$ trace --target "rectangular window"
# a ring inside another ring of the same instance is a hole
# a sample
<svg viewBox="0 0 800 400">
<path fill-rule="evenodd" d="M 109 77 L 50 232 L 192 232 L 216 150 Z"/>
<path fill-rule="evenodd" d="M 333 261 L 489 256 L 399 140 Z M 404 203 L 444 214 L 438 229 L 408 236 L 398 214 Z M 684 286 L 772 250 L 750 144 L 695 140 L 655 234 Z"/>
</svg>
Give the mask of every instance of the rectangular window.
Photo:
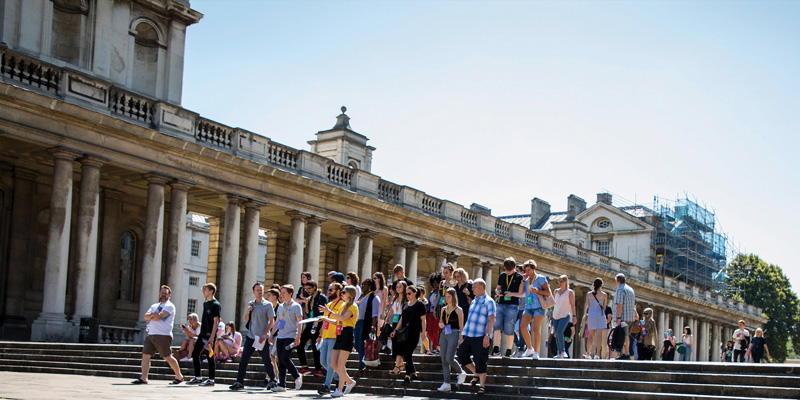
<svg viewBox="0 0 800 400">
<path fill-rule="evenodd" d="M 187 315 L 192 313 L 196 313 L 197 305 L 197 299 L 188 299 L 187 306 Z"/>
<path fill-rule="evenodd" d="M 191 247 L 191 256 L 195 257 L 199 257 L 200 255 L 200 246 L 201 242 L 196 240 L 192 240 Z"/>
<path fill-rule="evenodd" d="M 199 280 L 199 278 L 197 277 L 190 277 L 189 280 L 189 285 L 192 286 L 198 286 Z"/>
<path fill-rule="evenodd" d="M 597 252 L 605 256 L 610 256 L 610 243 L 612 243 L 608 240 L 603 240 L 605 241 L 598 241 L 597 244 Z"/>
</svg>

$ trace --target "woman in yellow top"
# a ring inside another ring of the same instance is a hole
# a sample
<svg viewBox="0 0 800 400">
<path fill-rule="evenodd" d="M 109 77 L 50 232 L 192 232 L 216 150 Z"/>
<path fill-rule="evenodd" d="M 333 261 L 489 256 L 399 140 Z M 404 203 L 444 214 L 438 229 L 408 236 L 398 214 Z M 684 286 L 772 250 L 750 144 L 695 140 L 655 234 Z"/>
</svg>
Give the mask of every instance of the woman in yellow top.
<svg viewBox="0 0 800 400">
<path fill-rule="evenodd" d="M 336 337 L 337 324 L 324 321 L 322 325 L 322 329 L 317 340 L 321 364 L 326 370 L 326 376 L 323 388 L 317 392 L 322 395 L 331 393 L 329 387 L 337 373 L 331 362 L 332 355 Z M 338 281 L 330 284 L 328 295 L 329 303 L 325 306 L 320 306 L 318 310 L 324 313 L 324 317 L 329 317 L 330 310 L 339 314 L 345 305 L 341 297 L 342 286 Z"/>
<path fill-rule="evenodd" d="M 340 397 L 350 392 L 356 384 L 356 381 L 351 378 L 347 373 L 346 368 L 346 362 L 354 346 L 354 328 L 356 324 L 358 316 L 358 306 L 354 303 L 357 296 L 357 292 L 355 286 L 347 285 L 342 294 L 342 300 L 344 304 L 340 312 L 335 312 L 327 307 L 320 307 L 326 314 L 329 323 L 335 322 L 336 328 L 336 338 L 330 363 L 339 376 L 339 382 L 338 387 L 331 396 L 334 397 Z"/>
</svg>

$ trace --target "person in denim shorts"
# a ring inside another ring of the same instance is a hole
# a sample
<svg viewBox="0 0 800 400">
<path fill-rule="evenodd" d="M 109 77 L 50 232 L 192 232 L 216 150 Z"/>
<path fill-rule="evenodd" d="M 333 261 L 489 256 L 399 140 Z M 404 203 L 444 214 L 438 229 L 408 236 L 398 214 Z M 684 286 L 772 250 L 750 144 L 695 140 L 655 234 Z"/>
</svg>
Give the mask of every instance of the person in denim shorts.
<svg viewBox="0 0 800 400">
<path fill-rule="evenodd" d="M 528 349 L 522 355 L 522 357 L 532 357 L 534 360 L 539 358 L 538 350 L 541 344 L 541 332 L 540 328 L 545 316 L 546 312 L 541 305 L 537 294 L 546 295 L 550 295 L 550 291 L 546 277 L 536 273 L 537 265 L 533 259 L 529 259 L 522 265 L 525 273 L 525 279 L 518 292 L 511 295 L 522 299 L 520 302 L 525 304 L 525 308 L 521 318 L 519 331 Z M 528 328 L 532 320 L 534 323 L 533 329 L 529 331 Z M 533 336 L 533 344 L 531 341 L 531 333 Z"/>
<path fill-rule="evenodd" d="M 497 303 L 497 314 L 493 329 L 494 331 L 494 341 L 495 345 L 491 355 L 500 355 L 500 347 L 501 333 L 506 336 L 507 349 L 504 357 L 511 357 L 514 338 L 515 326 L 519 304 L 519 299 L 512 295 L 517 293 L 522 285 L 523 276 L 516 271 L 516 261 L 510 257 L 505 259 L 503 264 L 504 270 L 499 276 L 495 292 L 499 297 Z"/>
</svg>

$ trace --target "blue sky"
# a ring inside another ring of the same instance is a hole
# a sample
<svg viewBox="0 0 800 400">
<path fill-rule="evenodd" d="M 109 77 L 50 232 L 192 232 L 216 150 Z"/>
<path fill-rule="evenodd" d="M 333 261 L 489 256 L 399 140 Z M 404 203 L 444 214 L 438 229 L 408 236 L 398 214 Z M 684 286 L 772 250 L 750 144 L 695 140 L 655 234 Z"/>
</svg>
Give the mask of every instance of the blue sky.
<svg viewBox="0 0 800 400">
<path fill-rule="evenodd" d="M 704 2 L 346 1 L 191 1 L 192 7 L 206 16 L 187 31 L 183 106 L 216 121 L 254 131 L 286 145 L 305 150 L 317 131 L 332 128 L 341 105 L 347 106 L 352 128 L 368 137 L 375 148 L 373 174 L 467 206 L 478 202 L 499 215 L 528 213 L 533 196 L 549 202 L 555 212 L 566 209 L 566 197 L 574 193 L 593 205 L 596 193 L 607 191 L 644 205 L 653 205 L 653 195 L 674 199 L 686 194 L 716 211 L 719 223 L 741 248 L 783 268 L 797 292 L 800 287 L 800 266 L 791 249 L 797 238 L 795 222 L 799 221 L 800 139 L 800 24 L 800 2 Z"/>
</svg>

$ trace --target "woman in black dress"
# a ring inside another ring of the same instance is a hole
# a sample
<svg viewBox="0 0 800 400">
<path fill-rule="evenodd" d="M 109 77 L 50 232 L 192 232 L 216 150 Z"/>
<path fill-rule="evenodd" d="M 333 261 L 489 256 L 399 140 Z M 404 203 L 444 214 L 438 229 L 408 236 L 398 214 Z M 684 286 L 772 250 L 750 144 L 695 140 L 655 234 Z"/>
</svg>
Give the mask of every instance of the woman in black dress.
<svg viewBox="0 0 800 400">
<path fill-rule="evenodd" d="M 472 290 L 472 284 L 469 280 L 469 274 L 462 268 L 457 268 L 453 274 L 456 281 L 456 285 L 455 287 L 458 300 L 458 306 L 462 308 L 464 316 L 464 321 L 467 318 L 471 301 L 474 299 L 474 294 Z"/>
<path fill-rule="evenodd" d="M 396 329 L 392 334 L 392 337 L 399 337 L 407 334 L 407 338 L 399 343 L 397 343 L 402 350 L 402 354 L 406 370 L 405 378 L 403 382 L 403 386 L 408 386 L 412 380 L 419 380 L 415 370 L 412 356 L 414 351 L 419 343 L 420 335 L 427 338 L 426 327 L 426 309 L 422 302 L 418 301 L 419 289 L 414 286 L 409 286 L 406 290 L 406 294 L 408 302 L 404 308 Z"/>
</svg>

